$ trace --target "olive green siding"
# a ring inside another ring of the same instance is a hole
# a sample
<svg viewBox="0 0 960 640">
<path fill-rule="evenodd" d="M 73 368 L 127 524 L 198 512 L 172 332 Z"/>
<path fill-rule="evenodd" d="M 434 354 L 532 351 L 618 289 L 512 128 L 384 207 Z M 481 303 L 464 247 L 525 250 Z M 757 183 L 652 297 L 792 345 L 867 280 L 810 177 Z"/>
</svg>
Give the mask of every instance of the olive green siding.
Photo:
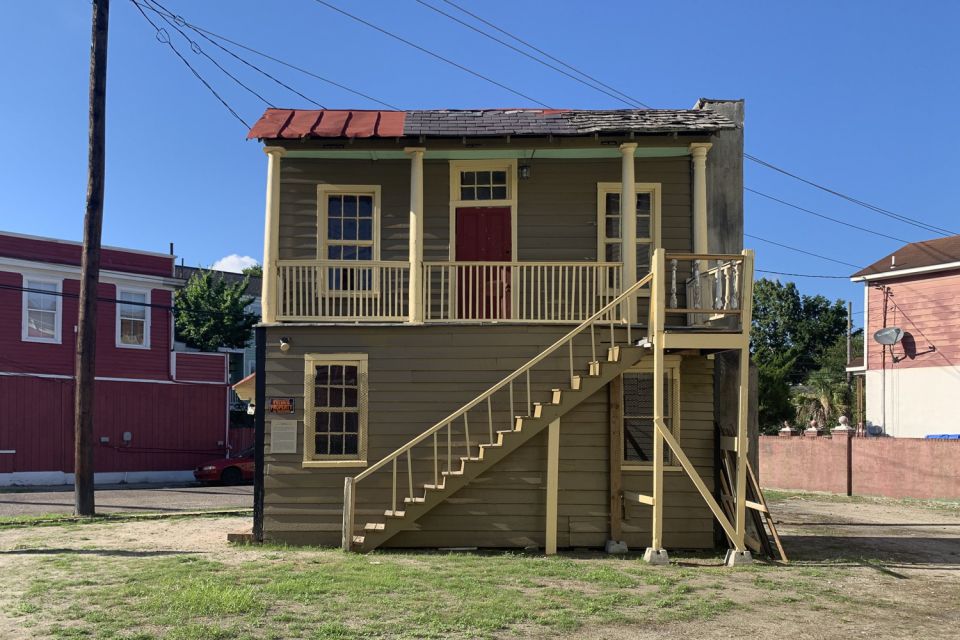
<svg viewBox="0 0 960 640">
<path fill-rule="evenodd" d="M 334 545 L 340 544 L 344 476 L 360 474 L 362 468 L 304 469 L 301 464 L 304 354 L 311 353 L 367 353 L 369 358 L 368 462 L 376 462 L 463 405 L 556 340 L 566 329 L 536 326 L 313 326 L 273 328 L 268 329 L 267 396 L 295 397 L 301 433 L 299 454 L 271 455 L 269 415 L 267 421 L 264 533 L 267 540 Z M 387 542 L 387 546 L 468 546 L 513 547 L 544 544 L 546 437 L 545 431 L 420 519 L 411 531 L 402 532 Z M 558 544 L 562 546 L 601 546 L 609 536 L 609 419 L 606 389 L 589 398 L 561 419 Z M 713 485 L 712 362 L 702 357 L 687 357 L 681 368 L 681 441 L 708 485 Z M 711 547 L 713 538 L 710 514 L 683 473 L 667 474 L 664 544 L 674 547 Z M 387 468 L 356 485 L 356 522 L 383 521 L 383 510 L 390 508 L 390 474 Z M 568 366 L 565 351 L 534 370 L 534 401 L 545 400 L 549 388 L 567 386 Z M 623 534 L 632 547 L 643 547 L 649 542 L 650 508 L 629 506 Z M 625 472 L 623 489 L 649 491 L 649 472 Z M 420 449 L 414 460 L 417 483 L 433 481 L 426 449 Z M 487 440 L 485 412 L 473 416 L 473 443 Z M 510 424 L 505 400 L 495 407 L 496 429 Z M 575 350 L 576 367 L 583 369 L 590 358 L 588 341 Z M 281 336 L 290 338 L 291 348 L 286 354 L 274 347 Z"/>
<path fill-rule="evenodd" d="M 597 261 L 597 182 L 620 182 L 621 163 L 618 159 L 534 160 L 525 161 L 531 168 L 531 178 L 518 182 L 517 256 L 520 261 Z M 408 256 L 408 235 L 410 162 L 402 160 L 345 160 L 285 158 L 281 162 L 281 178 L 279 259 L 317 259 L 317 185 L 322 184 L 379 185 L 381 189 L 381 260 L 406 260 Z M 691 178 L 689 157 L 654 159 L 636 158 L 636 181 L 662 184 L 662 243 L 667 249 L 683 251 L 691 250 Z M 424 260 L 444 261 L 449 258 L 449 162 L 424 161 Z"/>
</svg>

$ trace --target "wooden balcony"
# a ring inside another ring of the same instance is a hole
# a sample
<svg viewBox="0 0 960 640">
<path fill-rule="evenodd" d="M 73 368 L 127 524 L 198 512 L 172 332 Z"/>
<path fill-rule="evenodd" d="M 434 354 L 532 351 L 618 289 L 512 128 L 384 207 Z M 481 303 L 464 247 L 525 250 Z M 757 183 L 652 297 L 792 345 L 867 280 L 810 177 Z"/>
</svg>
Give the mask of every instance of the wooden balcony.
<svg viewBox="0 0 960 640">
<path fill-rule="evenodd" d="M 592 262 L 426 262 L 421 265 L 419 295 L 413 297 L 413 304 L 420 306 L 424 323 L 487 323 L 580 324 L 624 291 L 622 263 Z M 355 261 L 287 260 L 278 262 L 277 305 L 279 322 L 407 322 L 411 321 L 410 263 L 398 261 Z M 667 330 L 687 329 L 720 332 L 740 332 L 745 276 L 752 277 L 752 268 L 745 268 L 745 255 L 670 254 L 660 251 L 662 265 L 654 260 L 653 288 L 659 298 Z M 646 324 L 652 289 L 642 288 L 637 298 L 635 324 Z M 610 318 L 621 323 L 626 318 Z"/>
</svg>

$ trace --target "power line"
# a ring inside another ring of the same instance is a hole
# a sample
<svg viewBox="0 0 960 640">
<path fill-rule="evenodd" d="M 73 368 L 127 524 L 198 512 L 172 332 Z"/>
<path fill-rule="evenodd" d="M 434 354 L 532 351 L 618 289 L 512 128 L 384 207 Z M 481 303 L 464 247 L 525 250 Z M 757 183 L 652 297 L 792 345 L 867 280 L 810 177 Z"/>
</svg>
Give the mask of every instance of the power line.
<svg viewBox="0 0 960 640">
<path fill-rule="evenodd" d="M 748 153 L 743 153 L 745 158 L 819 189 L 880 214 L 890 217 L 904 223 L 911 224 L 927 231 L 953 236 L 955 233 L 904 215 L 896 213 L 840 192 L 799 176 Z M 468 15 L 487 26 L 505 35 L 529 48 L 607 89 L 618 94 L 621 102 L 637 107 L 654 108 L 580 70 L 536 47 L 524 40 L 450 0 L 441 0 L 445 3 Z M 429 5 L 421 0 L 416 0 L 421 4 L 447 16 L 451 19 L 463 24 L 463 22 Z M 484 33 L 488 37 L 516 51 L 515 47 Z M 593 88 L 610 96 L 609 92 L 594 86 Z M 550 65 L 546 65 L 565 74 L 570 75 Z M 846 224 L 840 221 L 820 215 L 827 219 Z M 474 30 L 483 33 L 473 26 L 465 25 Z M 853 225 L 848 225 L 861 230 L 866 230 Z M 534 57 L 521 51 L 526 57 Z M 588 86 L 593 86 L 588 83 L 582 82 Z"/>
<path fill-rule="evenodd" d="M 346 11 L 324 0 L 314 0 L 314 1 L 381 33 L 401 42 L 446 63 L 485 81 L 508 91 L 529 101 L 548 109 L 552 107 L 544 103 L 476 71 L 438 54 L 394 33 Z"/>
<path fill-rule="evenodd" d="M 788 176 L 804 183 L 880 214 L 905 223 L 918 227 L 927 231 L 938 233 L 942 235 L 956 235 L 956 232 L 951 231 L 899 214 L 845 194 L 802 177 L 745 152 L 744 157 L 756 163 Z"/>
<path fill-rule="evenodd" d="M 744 190 L 784 205 L 839 224 L 868 233 L 907 244 L 910 241 L 899 238 L 850 223 L 813 211 L 759 191 L 745 186 Z"/>
<path fill-rule="evenodd" d="M 621 96 L 620 101 L 632 106 L 638 106 L 649 109 L 654 108 L 639 100 L 592 76 L 554 56 L 496 25 L 450 0 L 442 0 L 442 1 L 501 33 L 570 70 Z"/>
<path fill-rule="evenodd" d="M 536 62 L 568 77 L 579 83 L 595 90 L 599 91 L 612 98 L 630 106 L 635 106 L 634 104 L 613 93 L 586 81 L 525 51 L 478 28 L 428 3 L 424 0 L 414 0 L 419 4 L 462 25 L 467 28 L 512 50 Z"/>
<path fill-rule="evenodd" d="M 849 276 L 835 275 L 809 274 L 791 273 L 759 269 L 754 270 L 760 273 L 771 274 L 792 277 L 816 278 L 823 279 L 849 279 Z"/>
<path fill-rule="evenodd" d="M 137 9 L 148 23 L 156 30 L 156 37 L 159 42 L 166 44 L 181 61 L 194 75 L 248 131 L 251 127 L 244 120 L 216 91 L 184 57 L 171 42 L 168 32 L 155 24 L 141 7 L 135 0 L 130 1 Z"/>
<path fill-rule="evenodd" d="M 222 72 L 241 87 L 256 97 L 269 107 L 275 107 L 272 103 L 265 98 L 258 92 L 250 87 L 225 68 L 216 60 L 204 51 L 197 42 L 192 39 L 174 22 L 163 13 L 158 11 L 147 4 L 142 5 L 136 0 L 131 0 L 140 7 L 149 9 L 155 12 L 165 22 L 185 39 L 194 53 L 204 56 L 206 58 Z"/>
<path fill-rule="evenodd" d="M 777 246 L 790 250 L 833 262 L 858 269 L 863 267 L 846 262 L 793 247 L 757 236 L 745 233 L 744 236 L 748 237 Z"/>
<path fill-rule="evenodd" d="M 147 0 L 161 9 L 159 10 L 152 6 L 144 5 L 149 9 L 162 16 L 165 14 L 178 25 L 184 26 L 190 29 L 219 49 L 226 53 L 245 65 L 253 69 L 271 80 L 282 87 L 320 108 L 325 109 L 326 107 L 305 95 L 277 78 L 271 74 L 225 47 L 207 35 L 197 28 L 191 25 L 181 16 L 174 13 L 155 0 Z"/>
</svg>

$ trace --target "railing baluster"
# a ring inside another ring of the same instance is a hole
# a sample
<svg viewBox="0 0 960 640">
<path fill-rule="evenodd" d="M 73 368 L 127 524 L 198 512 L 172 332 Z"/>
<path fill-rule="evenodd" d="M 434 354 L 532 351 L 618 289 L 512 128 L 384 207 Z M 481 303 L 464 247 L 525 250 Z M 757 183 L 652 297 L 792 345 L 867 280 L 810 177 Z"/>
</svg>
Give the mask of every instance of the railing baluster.
<svg viewBox="0 0 960 640">
<path fill-rule="evenodd" d="M 492 396 L 488 396 L 487 399 L 488 421 L 489 435 L 489 441 L 491 444 L 494 442 L 493 433 L 493 425 L 492 402 Z"/>
<path fill-rule="evenodd" d="M 433 434 L 433 455 L 434 477 L 434 487 L 436 488 L 439 484 L 439 474 L 438 469 L 439 465 L 438 458 L 438 442 L 437 433 L 436 430 Z"/>
<path fill-rule="evenodd" d="M 731 281 L 730 283 L 731 267 L 729 262 L 724 265 L 724 303 L 723 307 L 725 310 L 730 308 L 731 291 Z"/>
<path fill-rule="evenodd" d="M 678 259 L 671 259 L 671 266 L 670 304 L 670 308 L 678 308 L 677 287 L 677 277 Z"/>
<path fill-rule="evenodd" d="M 464 420 L 465 444 L 466 451 L 467 457 L 470 457 L 470 438 L 469 431 L 468 412 L 465 412 L 463 416 Z"/>
<path fill-rule="evenodd" d="M 591 361 L 596 361 L 596 347 L 595 326 L 593 322 L 590 325 L 591 349 Z"/>
<path fill-rule="evenodd" d="M 571 338 L 568 343 L 569 347 L 569 366 L 570 378 L 572 381 L 574 374 L 574 359 L 573 338 Z"/>
<path fill-rule="evenodd" d="M 392 510 L 394 514 L 397 512 L 397 457 L 394 457 L 392 463 Z"/>
<path fill-rule="evenodd" d="M 717 266 L 713 273 L 714 281 L 714 304 L 713 309 L 715 310 L 722 309 L 722 294 L 723 296 L 722 287 L 722 282 L 720 274 L 721 263 L 718 259 Z"/>
<path fill-rule="evenodd" d="M 526 384 L 527 406 L 527 411 L 526 416 L 532 416 L 532 407 L 531 390 L 530 373 L 530 369 L 527 369 L 526 374 Z"/>
<path fill-rule="evenodd" d="M 511 421 L 511 429 L 512 427 L 512 422 L 514 419 L 515 404 L 514 403 L 514 393 L 513 382 L 512 378 L 508 384 L 509 390 L 509 402 L 510 404 L 508 414 L 508 420 Z"/>
<path fill-rule="evenodd" d="M 446 426 L 447 426 L 447 473 L 451 472 L 452 468 L 451 466 L 452 458 L 452 422 L 448 422 Z"/>
<path fill-rule="evenodd" d="M 731 298 L 731 309 L 740 309 L 740 303 L 739 298 L 740 296 L 740 284 L 739 280 L 740 276 L 739 272 L 740 262 L 735 260 L 733 263 L 733 294 Z"/>
<path fill-rule="evenodd" d="M 414 498 L 413 482 L 412 463 L 412 447 L 407 450 L 407 466 L 408 484 L 409 496 L 412 502 Z"/>
</svg>

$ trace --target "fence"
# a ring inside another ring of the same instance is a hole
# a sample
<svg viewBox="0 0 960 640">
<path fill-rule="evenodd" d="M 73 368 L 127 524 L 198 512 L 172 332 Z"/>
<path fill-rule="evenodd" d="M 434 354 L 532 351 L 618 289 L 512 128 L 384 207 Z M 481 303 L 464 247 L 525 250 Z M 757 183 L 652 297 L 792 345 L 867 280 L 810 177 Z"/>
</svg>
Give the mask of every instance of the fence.
<svg viewBox="0 0 960 640">
<path fill-rule="evenodd" d="M 763 487 L 790 490 L 819 491 L 852 495 L 877 496 L 897 498 L 945 499 L 960 500 L 960 440 L 945 440 L 902 438 L 855 438 L 835 433 L 834 437 L 794 437 L 760 436 L 759 441 L 760 482 Z"/>
</svg>

